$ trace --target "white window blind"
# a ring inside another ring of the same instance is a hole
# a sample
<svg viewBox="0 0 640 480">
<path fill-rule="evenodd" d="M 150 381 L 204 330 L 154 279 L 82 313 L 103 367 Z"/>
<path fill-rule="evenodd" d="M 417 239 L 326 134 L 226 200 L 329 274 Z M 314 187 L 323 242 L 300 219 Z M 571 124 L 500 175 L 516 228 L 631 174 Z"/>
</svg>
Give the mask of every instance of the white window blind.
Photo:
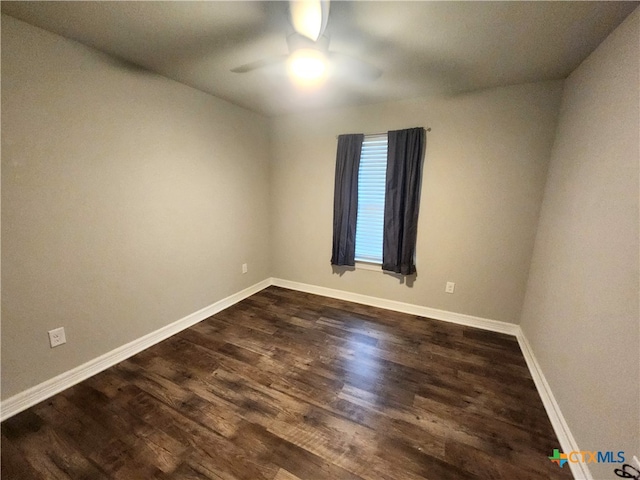
<svg viewBox="0 0 640 480">
<path fill-rule="evenodd" d="M 387 134 L 379 135 L 366 135 L 363 142 L 358 177 L 358 198 L 355 257 L 357 261 L 371 262 L 381 264 L 382 260 L 384 210 L 385 202 L 385 189 L 387 154 Z"/>
</svg>

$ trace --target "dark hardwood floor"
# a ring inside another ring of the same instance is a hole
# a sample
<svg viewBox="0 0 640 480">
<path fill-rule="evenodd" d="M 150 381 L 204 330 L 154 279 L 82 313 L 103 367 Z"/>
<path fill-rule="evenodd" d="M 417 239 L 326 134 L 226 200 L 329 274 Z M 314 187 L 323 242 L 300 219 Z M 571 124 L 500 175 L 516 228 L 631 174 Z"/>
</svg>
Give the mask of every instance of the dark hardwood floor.
<svg viewBox="0 0 640 480">
<path fill-rule="evenodd" d="M 272 286 L 230 308 L 2 423 L 2 479 L 121 479 L 304 480 L 523 479 L 571 478 L 568 467 L 561 469 L 547 458 L 559 445 L 514 337 L 277 288 Z"/>
</svg>

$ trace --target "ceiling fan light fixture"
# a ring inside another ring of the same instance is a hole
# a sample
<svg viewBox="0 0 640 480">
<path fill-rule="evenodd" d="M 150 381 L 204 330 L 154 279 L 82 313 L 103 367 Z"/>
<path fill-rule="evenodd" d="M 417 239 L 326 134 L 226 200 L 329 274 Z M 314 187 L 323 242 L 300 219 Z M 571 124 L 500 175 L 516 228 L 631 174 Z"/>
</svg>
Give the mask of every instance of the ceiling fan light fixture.
<svg viewBox="0 0 640 480">
<path fill-rule="evenodd" d="M 313 49 L 299 49 L 292 53 L 289 58 L 287 64 L 289 74 L 294 83 L 301 86 L 316 86 L 324 82 L 327 74 L 327 61 L 325 56 L 321 51 Z"/>
<path fill-rule="evenodd" d="M 301 35 L 305 36 L 313 41 L 317 41 L 322 32 L 323 26 L 323 10 L 321 0 L 290 0 L 290 9 L 291 21 L 295 30 Z"/>
</svg>

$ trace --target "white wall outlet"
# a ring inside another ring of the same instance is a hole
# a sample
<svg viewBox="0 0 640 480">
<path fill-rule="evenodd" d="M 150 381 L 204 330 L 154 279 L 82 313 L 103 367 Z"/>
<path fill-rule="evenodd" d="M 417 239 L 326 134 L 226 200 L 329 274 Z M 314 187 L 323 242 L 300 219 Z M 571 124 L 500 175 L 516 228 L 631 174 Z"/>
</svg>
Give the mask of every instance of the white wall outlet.
<svg viewBox="0 0 640 480">
<path fill-rule="evenodd" d="M 66 343 L 66 337 L 64 327 L 61 327 L 50 331 L 48 331 L 51 349 L 52 348 Z"/>
<path fill-rule="evenodd" d="M 245 263 L 243 263 L 242 266 L 242 274 L 246 274 L 248 271 L 248 265 Z"/>
<path fill-rule="evenodd" d="M 453 282 L 446 282 L 445 291 L 446 293 L 453 294 L 455 289 L 455 283 Z"/>
</svg>

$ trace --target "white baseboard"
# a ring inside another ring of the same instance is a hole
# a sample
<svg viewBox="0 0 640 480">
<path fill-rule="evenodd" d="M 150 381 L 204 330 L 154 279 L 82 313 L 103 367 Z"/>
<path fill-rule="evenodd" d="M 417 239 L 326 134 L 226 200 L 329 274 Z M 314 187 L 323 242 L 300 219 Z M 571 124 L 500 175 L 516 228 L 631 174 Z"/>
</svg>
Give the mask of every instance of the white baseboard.
<svg viewBox="0 0 640 480">
<path fill-rule="evenodd" d="M 102 355 L 94 359 L 7 399 L 0 404 L 0 422 L 88 378 L 136 354 L 205 319 L 229 307 L 271 285 L 271 279 L 267 279 L 229 296 L 168 325 Z"/>
<path fill-rule="evenodd" d="M 580 451 L 576 441 L 572 434 L 556 400 L 529 343 L 519 326 L 518 328 L 517 339 L 526 362 L 553 428 L 559 441 L 562 452 L 567 453 L 574 451 Z M 581 462 L 575 463 L 571 462 L 567 462 L 571 470 L 573 477 L 577 480 L 593 480 L 593 477 L 586 463 Z M 553 453 L 549 451 L 549 456 Z"/>
<path fill-rule="evenodd" d="M 478 317 L 406 303 L 324 287 L 316 286 L 272 277 L 272 285 L 318 295 L 376 307 L 430 318 L 482 329 L 516 336 L 520 330 L 518 325 L 505 322 Z"/>
<path fill-rule="evenodd" d="M 519 326 L 514 324 L 375 297 L 275 278 L 270 278 L 212 304 L 156 331 L 142 337 L 16 395 L 0 403 L 0 422 L 92 376 L 209 317 L 258 292 L 271 285 L 342 300 L 463 325 L 516 336 L 537 389 L 558 439 L 563 452 L 580 451 L 528 342 Z M 569 463 L 574 478 L 581 480 L 594 480 L 586 463 Z"/>
</svg>

